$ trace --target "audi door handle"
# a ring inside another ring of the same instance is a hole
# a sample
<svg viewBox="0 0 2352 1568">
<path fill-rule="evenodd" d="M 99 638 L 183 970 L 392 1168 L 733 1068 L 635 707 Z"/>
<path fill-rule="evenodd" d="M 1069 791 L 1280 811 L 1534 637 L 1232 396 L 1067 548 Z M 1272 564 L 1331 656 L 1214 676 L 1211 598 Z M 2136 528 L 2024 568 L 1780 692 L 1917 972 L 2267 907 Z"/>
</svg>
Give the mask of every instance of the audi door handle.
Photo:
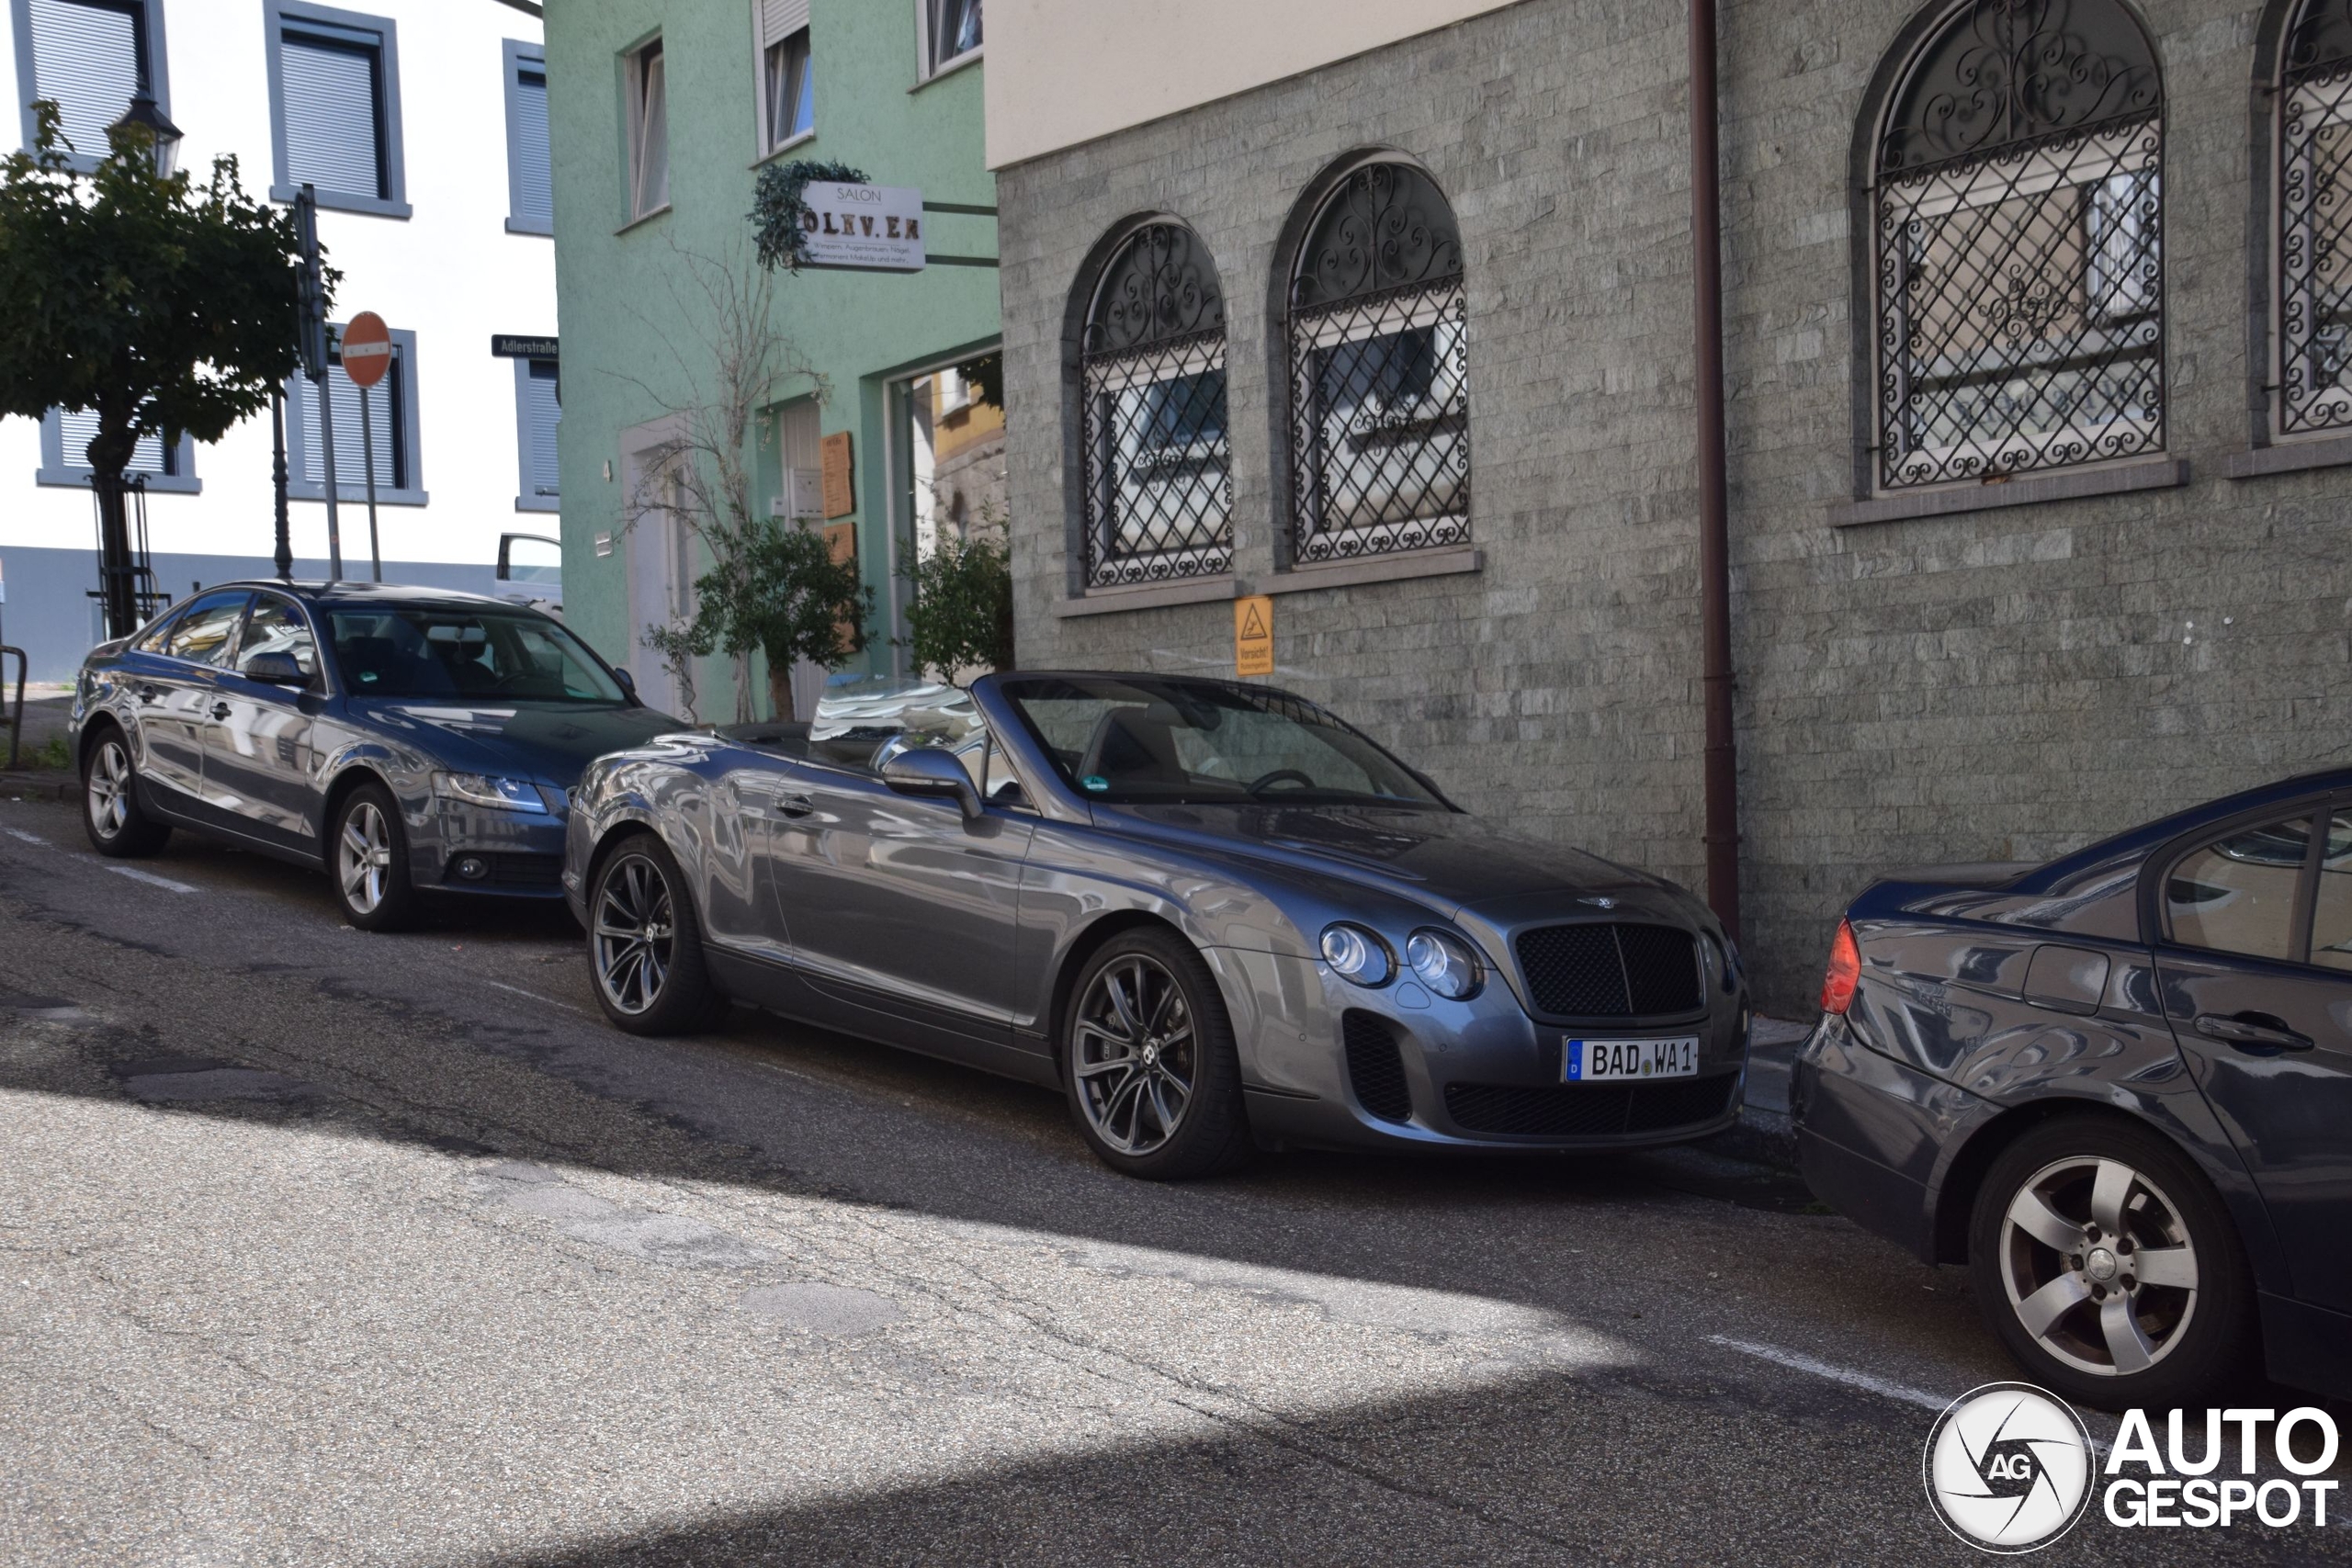
<svg viewBox="0 0 2352 1568">
<path fill-rule="evenodd" d="M 2313 1048 L 2313 1041 L 2266 1015 L 2243 1013 L 2238 1015 L 2201 1014 L 2195 1019 L 2195 1027 L 2201 1035 L 2245 1049 L 2304 1051 Z"/>
<path fill-rule="evenodd" d="M 809 815 L 813 810 L 812 802 L 806 796 L 789 795 L 781 798 L 778 803 L 779 813 L 786 818 L 798 818 Z"/>
<path fill-rule="evenodd" d="M 216 720 L 226 720 L 232 711 L 231 705 L 224 701 L 218 701 L 209 711 L 211 716 Z"/>
</svg>

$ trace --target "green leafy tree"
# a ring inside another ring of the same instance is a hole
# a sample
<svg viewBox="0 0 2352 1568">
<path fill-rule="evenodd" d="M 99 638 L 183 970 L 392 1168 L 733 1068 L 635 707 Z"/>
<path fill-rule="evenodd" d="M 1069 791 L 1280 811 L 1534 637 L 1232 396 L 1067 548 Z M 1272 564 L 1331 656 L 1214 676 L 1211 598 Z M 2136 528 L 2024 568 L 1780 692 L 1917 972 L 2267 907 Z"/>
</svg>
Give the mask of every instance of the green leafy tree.
<svg viewBox="0 0 2352 1568">
<path fill-rule="evenodd" d="M 695 581 L 698 613 L 689 637 L 697 647 L 715 647 L 740 659 L 756 649 L 765 657 L 772 711 L 782 721 L 797 719 L 789 676 L 796 662 L 804 658 L 828 670 L 839 667 L 865 645 L 865 623 L 873 610 L 873 594 L 863 583 L 854 560 L 835 561 L 824 538 L 800 524 L 770 518 L 750 520 L 729 557 Z"/>
<path fill-rule="evenodd" d="M 914 602 L 909 613 L 907 645 L 916 670 L 933 671 L 943 681 L 955 682 L 959 672 L 975 668 L 1006 670 L 1013 667 L 1013 615 L 1008 524 L 1002 510 L 983 502 L 979 518 L 966 536 L 944 533 L 933 555 L 913 567 Z"/>
<path fill-rule="evenodd" d="M 232 156 L 215 161 L 209 183 L 197 186 L 186 172 L 159 175 L 144 131 L 117 130 L 108 153 L 89 176 L 74 173 L 54 103 L 40 100 L 34 149 L 0 158 L 0 413 L 40 419 L 51 408 L 96 413 L 97 432 L 82 456 L 94 471 L 109 529 L 122 528 L 121 479 L 142 436 L 216 442 L 234 424 L 261 412 L 295 368 L 298 244 L 292 217 L 246 196 Z M 108 608 L 117 636 L 131 628 L 119 621 L 133 612 L 126 586 Z"/>
</svg>

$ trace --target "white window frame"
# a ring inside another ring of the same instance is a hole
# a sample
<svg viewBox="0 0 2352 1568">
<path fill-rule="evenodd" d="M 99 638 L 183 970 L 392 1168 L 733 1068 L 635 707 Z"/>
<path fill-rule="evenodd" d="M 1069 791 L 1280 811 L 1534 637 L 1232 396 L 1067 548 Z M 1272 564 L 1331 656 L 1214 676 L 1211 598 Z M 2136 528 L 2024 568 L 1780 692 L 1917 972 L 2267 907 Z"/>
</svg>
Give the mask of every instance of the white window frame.
<svg viewBox="0 0 2352 1568">
<path fill-rule="evenodd" d="M 383 196 L 314 188 L 317 204 L 322 209 L 405 220 L 413 210 L 406 199 L 397 25 L 391 18 L 330 8 L 300 0 L 263 0 L 274 176 L 270 198 L 291 204 L 300 192 L 289 173 L 282 46 L 288 26 L 300 32 L 305 22 L 341 32 L 375 35 L 378 57 Z"/>
<path fill-rule="evenodd" d="M 932 81 L 982 60 L 985 51 L 985 25 L 983 21 L 983 42 L 965 51 L 944 59 L 934 58 L 933 52 L 937 30 L 936 13 L 942 0 L 914 0 L 918 38 L 919 85 Z"/>
<path fill-rule="evenodd" d="M 556 513 L 560 512 L 560 495 L 539 495 L 535 489 L 534 472 L 537 455 L 533 445 L 529 401 L 532 367 L 538 364 L 557 365 L 558 361 L 518 358 L 513 361 L 515 385 L 518 467 L 518 486 L 515 506 L 517 512 Z"/>
<path fill-rule="evenodd" d="M 504 227 L 508 233 L 552 236 L 552 137 L 549 148 L 549 212 L 544 216 L 524 213 L 524 168 L 520 157 L 520 112 L 521 75 L 527 71 L 547 77 L 544 46 L 526 40 L 509 39 L 503 40 L 502 51 L 505 131 L 509 183 L 509 211 Z"/>
<path fill-rule="evenodd" d="M 620 54 L 624 91 L 626 153 L 625 228 L 670 209 L 670 180 L 673 172 L 667 122 L 668 88 L 666 51 L 662 35 L 656 33 Z M 645 202 L 646 190 L 644 164 L 649 115 L 645 99 L 646 58 L 656 51 L 662 54 L 662 87 L 661 107 L 662 165 L 661 200 Z"/>
<path fill-rule="evenodd" d="M 37 122 L 32 107 L 38 90 L 29 0 L 9 0 L 17 69 L 23 148 L 29 152 L 35 145 Z M 144 64 L 149 90 L 166 119 L 170 118 L 168 57 L 164 31 L 164 0 L 132 0 L 130 5 L 113 8 L 140 10 L 146 58 Z M 93 172 L 110 149 L 102 145 L 93 149 L 79 149 L 69 156 L 70 165 L 82 174 Z"/>
<path fill-rule="evenodd" d="M 392 411 L 394 431 L 403 445 L 407 483 L 398 488 L 378 487 L 375 497 L 380 505 L 424 506 L 430 500 L 424 487 L 415 332 L 395 328 L 389 334 L 398 359 L 398 401 Z M 306 479 L 308 452 L 300 400 L 322 392 L 298 371 L 285 389 L 288 499 L 324 502 L 325 483 Z M 336 489 L 339 503 L 365 502 L 367 476 L 355 466 L 352 472 L 336 474 Z M 345 322 L 329 323 L 330 341 L 338 343 Z M 384 395 L 381 382 L 371 392 L 371 400 Z"/>
<path fill-rule="evenodd" d="M 777 138 L 772 134 L 778 106 L 772 99 L 767 59 L 773 49 L 788 43 L 796 34 L 808 34 L 808 73 L 813 79 L 815 68 L 809 0 L 750 0 L 753 46 L 754 97 L 757 118 L 754 141 L 760 162 L 811 140 L 816 133 L 813 96 L 809 127 Z"/>
<path fill-rule="evenodd" d="M 82 453 L 66 453 L 61 412 L 53 408 L 41 417 L 40 430 L 41 462 L 35 478 L 38 485 L 87 489 L 92 472 Z M 194 438 L 183 434 L 170 459 L 176 472 L 165 473 L 134 468 L 126 471 L 126 479 L 144 476 L 147 493 L 201 493 L 201 483 L 196 472 Z"/>
</svg>

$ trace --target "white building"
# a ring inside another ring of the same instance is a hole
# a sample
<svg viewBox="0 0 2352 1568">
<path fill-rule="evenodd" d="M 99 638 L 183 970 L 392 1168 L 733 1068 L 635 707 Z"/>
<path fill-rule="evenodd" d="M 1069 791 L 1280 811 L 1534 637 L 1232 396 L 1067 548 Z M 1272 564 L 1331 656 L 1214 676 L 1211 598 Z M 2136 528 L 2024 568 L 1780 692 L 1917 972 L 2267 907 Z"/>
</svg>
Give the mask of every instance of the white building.
<svg viewBox="0 0 2352 1568">
<path fill-rule="evenodd" d="M 558 536 L 554 362 L 494 355 L 494 337 L 553 339 L 557 318 L 540 8 L 516 0 L 366 0 L 367 13 L 297 0 L 1 0 L 0 73 L 23 109 L 15 134 L 29 147 L 36 96 L 60 101 L 69 139 L 96 151 L 142 80 L 184 135 L 179 165 L 201 183 L 219 154 L 235 155 L 247 192 L 290 202 L 303 182 L 318 191 L 320 240 L 343 277 L 332 314 L 337 323 L 366 309 L 390 323 L 399 358 L 370 400 L 384 579 L 491 590 L 503 535 Z M 81 451 L 90 430 L 56 417 L 0 420 L 0 639 L 28 649 L 34 680 L 67 678 L 99 630 L 95 513 Z M 148 533 L 158 588 L 177 598 L 198 582 L 270 574 L 275 546 L 271 422 L 266 413 L 210 446 L 142 446 Z M 324 574 L 329 541 L 316 403 L 306 381 L 288 403 L 290 533 L 298 576 Z M 336 370 L 333 410 L 344 575 L 370 573 L 358 394 Z"/>
</svg>

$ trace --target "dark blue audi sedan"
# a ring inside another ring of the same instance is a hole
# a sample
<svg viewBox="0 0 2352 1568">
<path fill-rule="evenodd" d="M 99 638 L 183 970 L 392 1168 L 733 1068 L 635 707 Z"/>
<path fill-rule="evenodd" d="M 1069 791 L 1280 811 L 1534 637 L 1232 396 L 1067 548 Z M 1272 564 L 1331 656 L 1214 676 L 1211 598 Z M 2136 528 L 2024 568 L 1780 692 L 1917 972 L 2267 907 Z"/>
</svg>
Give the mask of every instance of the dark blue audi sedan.
<svg viewBox="0 0 2352 1568">
<path fill-rule="evenodd" d="M 1792 1097 L 1804 1175 L 1819 1198 L 1930 1261 L 1967 1265 L 1987 1324 L 2034 1381 L 2086 1404 L 2158 1408 L 2196 1403 L 2256 1363 L 2281 1383 L 2352 1397 L 2352 770 L 2292 778 L 2181 812 L 2040 866 L 1962 866 L 1897 873 L 1862 893 L 1838 929 L 1822 999 L 1825 1014 L 1798 1061 Z"/>
<path fill-rule="evenodd" d="M 443 892 L 558 898 L 570 791 L 591 759 L 682 726 L 637 701 L 627 673 L 609 667 L 560 623 L 538 612 L 472 594 L 384 584 L 266 582 L 227 583 L 194 595 L 130 637 L 94 648 L 80 671 L 69 729 L 84 783 L 85 828 L 96 849 L 111 857 L 150 856 L 182 828 L 324 870 L 347 919 L 365 930 L 394 929 L 413 916 L 420 894 Z"/>
</svg>

